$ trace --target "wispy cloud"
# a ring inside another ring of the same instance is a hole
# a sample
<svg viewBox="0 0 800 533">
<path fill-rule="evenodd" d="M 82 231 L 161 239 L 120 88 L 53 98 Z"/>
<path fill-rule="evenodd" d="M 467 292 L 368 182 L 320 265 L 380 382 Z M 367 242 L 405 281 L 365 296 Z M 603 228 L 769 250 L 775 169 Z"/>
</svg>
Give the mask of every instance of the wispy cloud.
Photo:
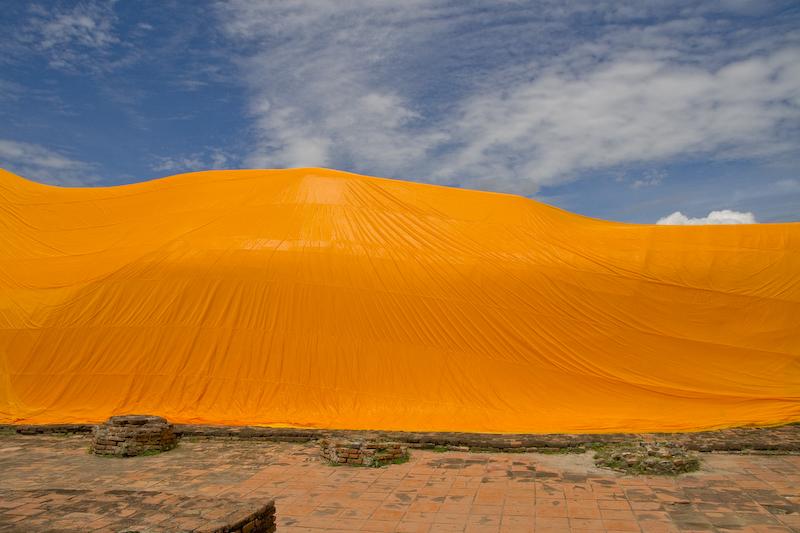
<svg viewBox="0 0 800 533">
<path fill-rule="evenodd" d="M 277 3 L 252 0 L 232 0 L 218 6 L 228 36 L 242 43 L 241 64 L 258 142 L 247 163 L 254 166 L 333 166 L 371 174 L 533 195 L 538 187 L 562 184 L 590 171 L 669 164 L 676 159 L 733 160 L 797 157 L 800 140 L 800 32 L 745 28 L 732 19 L 759 8 L 726 2 L 701 5 L 693 2 L 600 5 L 595 2 L 542 2 L 535 7 L 513 2 L 461 5 L 432 1 L 389 3 L 377 0 L 338 2 L 295 0 Z M 660 185 L 660 176 L 635 181 L 633 187 Z M 461 66 L 470 66 L 470 76 L 461 77 Z M 578 16 L 587 23 L 572 25 Z"/>
<path fill-rule="evenodd" d="M 16 36 L 19 41 L 46 56 L 50 67 L 69 70 L 86 68 L 93 69 L 101 68 L 103 60 L 113 46 L 120 42 L 119 38 L 114 34 L 113 27 L 117 20 L 113 7 L 116 0 L 82 2 L 67 9 L 55 8 L 49 9 L 35 4 L 31 6 L 28 24 L 20 29 Z"/>
<path fill-rule="evenodd" d="M 158 163 L 150 166 L 152 170 L 172 173 L 201 171 L 206 170 L 217 170 L 231 168 L 232 164 L 237 158 L 235 154 L 216 148 L 210 148 L 205 151 L 199 152 L 184 156 L 166 157 L 158 157 Z"/>
<path fill-rule="evenodd" d="M 629 186 L 633 189 L 637 189 L 644 186 L 659 186 L 663 184 L 663 179 L 667 177 L 667 171 L 658 171 L 653 169 L 644 173 L 642 179 L 637 179 Z M 621 179 L 617 181 L 622 181 Z"/>
<path fill-rule="evenodd" d="M 684 215 L 679 211 L 660 219 L 655 223 L 658 225 L 716 225 L 739 224 L 753 224 L 757 223 L 755 217 L 751 212 L 743 213 L 737 211 L 727 210 L 713 211 L 706 217 L 702 218 L 690 218 Z"/>
<path fill-rule="evenodd" d="M 797 137 L 787 138 L 784 124 L 800 120 L 800 101 L 797 89 L 800 78 L 800 48 L 788 48 L 763 56 L 732 62 L 716 70 L 682 64 L 664 56 L 664 52 L 626 52 L 575 72 L 565 63 L 549 66 L 533 81 L 516 85 L 512 90 L 478 96 L 465 104 L 465 114 L 456 124 L 457 130 L 465 140 L 465 146 L 441 174 L 452 175 L 473 172 L 487 173 L 504 168 L 542 185 L 550 185 L 573 177 L 578 171 L 652 162 L 666 162 L 677 156 L 700 156 L 720 160 L 773 157 L 796 150 Z M 515 164 L 520 153 L 529 156 Z"/>
<path fill-rule="evenodd" d="M 0 137 L 36 143 L 65 158 L 105 150 L 92 158 L 117 176 L 145 179 L 180 172 L 218 168 L 325 166 L 369 175 L 559 199 L 566 208 L 595 216 L 648 222 L 678 210 L 696 215 L 722 209 L 755 213 L 760 221 L 797 219 L 796 171 L 800 162 L 800 16 L 793 0 L 763 2 L 731 0 L 596 1 L 440 0 L 215 0 L 187 8 L 181 3 L 144 0 L 133 4 L 107 0 L 8 4 L 0 8 L 0 63 L 4 64 L 3 104 Z M 92 175 L 90 166 L 70 171 Z"/>
<path fill-rule="evenodd" d="M 786 192 L 796 192 L 800 191 L 800 183 L 798 180 L 790 179 L 776 181 L 775 186 L 780 190 Z"/>
<path fill-rule="evenodd" d="M 411 2 L 395 5 L 385 2 L 331 2 L 297 1 L 271 3 L 235 0 L 220 6 L 229 36 L 247 43 L 253 48 L 242 64 L 244 75 L 252 93 L 250 112 L 255 121 L 258 142 L 247 163 L 260 167 L 338 166 L 393 175 L 412 161 L 425 159 L 427 151 L 447 136 L 440 131 L 425 131 L 423 116 L 409 100 L 402 96 L 397 88 L 376 79 L 375 69 L 391 68 L 391 58 L 403 44 L 403 39 L 423 29 L 418 26 L 404 30 L 396 24 L 415 19 L 422 22 L 427 2 Z"/>
<path fill-rule="evenodd" d="M 4 80 L 0 78 L 0 101 L 7 100 L 17 100 L 24 91 L 24 87 L 18 83 Z"/>
<path fill-rule="evenodd" d="M 71 187 L 86 186 L 99 182 L 103 179 L 94 172 L 94 165 L 72 159 L 62 154 L 47 149 L 37 144 L 0 139 L 0 166 L 27 179 L 41 183 L 51 185 Z"/>
</svg>

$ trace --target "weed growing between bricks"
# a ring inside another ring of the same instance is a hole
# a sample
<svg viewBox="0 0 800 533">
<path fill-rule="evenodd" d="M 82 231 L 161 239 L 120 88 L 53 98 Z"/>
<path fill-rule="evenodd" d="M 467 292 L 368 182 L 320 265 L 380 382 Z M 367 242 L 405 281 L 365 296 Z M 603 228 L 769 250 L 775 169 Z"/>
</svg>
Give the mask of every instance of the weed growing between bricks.
<svg viewBox="0 0 800 533">
<path fill-rule="evenodd" d="M 154 449 L 146 450 L 138 454 L 134 457 L 145 456 L 153 456 L 162 454 L 162 453 L 176 449 L 180 447 L 180 444 L 175 444 L 175 445 L 162 450 L 158 449 Z M 110 454 L 96 453 L 94 452 L 91 444 L 87 446 L 87 453 L 93 455 L 104 458 L 129 458 L 134 456 L 129 456 L 117 454 Z"/>
<path fill-rule="evenodd" d="M 562 455 L 567 454 L 582 454 L 589 450 L 598 450 L 603 446 L 589 445 L 587 446 L 582 446 L 567 448 L 545 448 L 539 449 L 534 453 L 538 453 L 548 455 L 558 454 Z"/>
<path fill-rule="evenodd" d="M 391 464 L 401 464 L 409 460 L 408 446 L 395 442 L 385 442 L 378 440 L 371 440 L 361 439 L 357 440 L 339 439 L 322 439 L 317 443 L 322 447 L 321 456 L 331 463 L 346 464 L 353 466 L 365 466 L 377 468 Z"/>
<path fill-rule="evenodd" d="M 402 464 L 408 462 L 410 459 L 410 454 L 405 454 L 407 455 L 386 461 L 381 461 L 373 460 L 370 464 L 354 463 L 341 463 L 329 460 L 325 460 L 324 464 L 331 467 L 338 467 L 346 465 L 356 468 L 384 468 L 390 465 L 397 464 Z"/>
<path fill-rule="evenodd" d="M 352 466 L 359 467 L 383 468 L 390 465 L 397 465 L 407 463 L 411 457 L 410 453 L 406 452 L 400 455 L 394 456 L 393 458 L 387 459 L 383 461 L 375 460 L 369 465 L 360 465 L 356 464 Z"/>
<path fill-rule="evenodd" d="M 640 442 L 638 443 L 620 444 L 597 447 L 594 458 L 596 466 L 628 474 L 639 475 L 677 475 L 695 471 L 699 469 L 699 461 L 697 457 L 691 454 L 681 444 L 674 442 Z"/>
</svg>

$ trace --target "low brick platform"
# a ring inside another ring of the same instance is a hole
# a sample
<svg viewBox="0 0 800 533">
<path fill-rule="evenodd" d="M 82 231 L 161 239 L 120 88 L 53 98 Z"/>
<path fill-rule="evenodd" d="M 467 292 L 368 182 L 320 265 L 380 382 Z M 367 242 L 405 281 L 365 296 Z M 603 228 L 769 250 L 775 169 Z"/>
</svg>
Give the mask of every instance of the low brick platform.
<svg viewBox="0 0 800 533">
<path fill-rule="evenodd" d="M 380 439 L 408 444 L 410 448 L 426 449 L 443 446 L 456 450 L 510 452 L 552 451 L 562 449 L 575 449 L 592 444 L 613 444 L 646 441 L 667 441 L 679 443 L 690 451 L 733 451 L 737 452 L 800 451 L 800 424 L 765 428 L 738 428 L 690 433 L 594 434 L 500 434 L 421 432 L 361 431 L 258 427 L 248 426 L 219 426 L 174 424 L 174 430 L 176 437 L 192 437 L 196 438 L 221 437 L 248 440 L 292 442 L 305 442 L 328 438 L 334 438 L 374 440 Z M 0 426 L 0 431 L 12 431 L 24 435 L 73 434 L 90 433 L 93 426 L 86 424 L 61 424 L 57 425 L 10 425 Z"/>
<path fill-rule="evenodd" d="M 92 428 L 92 439 L 91 448 L 94 453 L 100 455 L 110 455 L 130 457 L 153 451 L 162 452 L 173 449 L 177 444 L 177 438 L 174 433 L 172 424 L 168 423 L 165 418 L 149 415 L 124 415 L 112 417 L 107 421 Z"/>
<path fill-rule="evenodd" d="M 42 488 L 37 490 L 0 490 L 0 531 L 49 531 L 72 532 L 107 531 L 131 533 L 174 533 L 190 531 L 196 533 L 272 533 L 276 531 L 274 502 L 222 500 L 194 495 L 190 496 L 151 491 L 110 490 L 104 491 Z M 15 510 L 25 511 L 15 515 Z"/>
</svg>

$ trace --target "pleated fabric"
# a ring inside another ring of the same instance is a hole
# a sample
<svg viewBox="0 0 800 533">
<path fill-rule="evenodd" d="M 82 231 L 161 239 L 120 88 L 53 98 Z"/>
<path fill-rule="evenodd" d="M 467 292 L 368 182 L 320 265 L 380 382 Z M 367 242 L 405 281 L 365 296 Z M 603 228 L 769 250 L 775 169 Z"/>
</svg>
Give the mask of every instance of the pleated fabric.
<svg viewBox="0 0 800 533">
<path fill-rule="evenodd" d="M 273 425 L 351 429 L 545 433 L 556 432 L 687 431 L 735 426 L 772 425 L 800 420 L 800 224 L 669 226 L 619 224 L 582 217 L 521 197 L 373 178 L 319 168 L 200 172 L 118 187 L 65 189 L 37 184 L 0 170 L 0 423 L 94 423 L 118 414 L 156 414 L 178 423 Z"/>
</svg>

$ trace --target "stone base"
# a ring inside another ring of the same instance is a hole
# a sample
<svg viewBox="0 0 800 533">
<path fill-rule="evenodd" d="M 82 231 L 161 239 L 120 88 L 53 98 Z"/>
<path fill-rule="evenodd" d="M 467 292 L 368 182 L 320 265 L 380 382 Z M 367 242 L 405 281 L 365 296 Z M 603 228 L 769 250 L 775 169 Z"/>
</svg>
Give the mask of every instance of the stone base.
<svg viewBox="0 0 800 533">
<path fill-rule="evenodd" d="M 408 447 L 397 442 L 384 442 L 359 440 L 354 442 L 343 439 L 323 439 L 318 442 L 322 448 L 322 456 L 333 463 L 370 466 L 379 466 L 393 462 L 397 459 L 406 459 L 408 455 Z"/>
<path fill-rule="evenodd" d="M 148 415 L 124 415 L 111 417 L 108 421 L 93 427 L 91 448 L 93 453 L 100 455 L 111 455 L 129 457 L 136 456 L 146 452 L 156 451 L 161 452 L 173 449 L 177 444 L 177 438 L 174 433 L 172 424 L 168 423 L 164 418 Z"/>
<path fill-rule="evenodd" d="M 595 466 L 610 468 L 617 471 L 633 474 L 675 475 L 696 470 L 699 466 L 698 459 L 690 455 L 684 446 L 675 442 L 642 442 L 637 445 L 628 445 L 607 447 L 596 455 Z"/>
</svg>

